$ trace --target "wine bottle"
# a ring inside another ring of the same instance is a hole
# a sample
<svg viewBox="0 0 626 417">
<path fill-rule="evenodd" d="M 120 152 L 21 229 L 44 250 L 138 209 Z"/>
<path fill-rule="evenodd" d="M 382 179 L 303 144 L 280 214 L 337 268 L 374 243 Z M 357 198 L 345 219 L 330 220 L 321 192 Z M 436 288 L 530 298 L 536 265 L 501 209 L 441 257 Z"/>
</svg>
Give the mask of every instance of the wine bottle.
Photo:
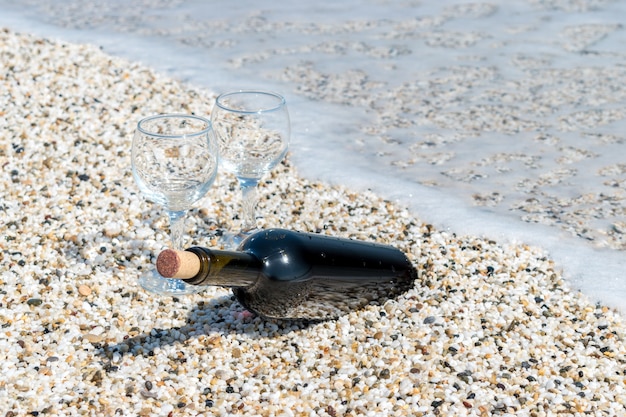
<svg viewBox="0 0 626 417">
<path fill-rule="evenodd" d="M 279 229 L 266 229 L 248 236 L 239 246 L 237 251 L 216 250 L 200 247 L 192 247 L 182 251 L 168 249 L 160 253 L 157 260 L 157 271 L 166 278 L 177 278 L 194 285 L 208 285 L 230 287 L 239 301 L 245 308 L 262 316 L 271 318 L 320 320 L 331 319 L 370 304 L 380 304 L 403 293 L 411 288 L 418 275 L 417 270 L 403 253 L 394 247 L 361 241 Z"/>
</svg>

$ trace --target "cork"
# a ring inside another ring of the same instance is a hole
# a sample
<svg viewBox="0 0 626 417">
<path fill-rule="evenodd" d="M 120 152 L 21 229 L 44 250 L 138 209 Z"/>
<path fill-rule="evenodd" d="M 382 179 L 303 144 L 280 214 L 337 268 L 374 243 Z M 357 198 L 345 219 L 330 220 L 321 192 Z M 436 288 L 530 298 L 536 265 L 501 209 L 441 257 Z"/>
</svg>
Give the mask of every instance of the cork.
<svg viewBox="0 0 626 417">
<path fill-rule="evenodd" d="M 170 249 L 166 249 L 160 253 L 157 259 L 156 266 L 157 270 L 162 277 L 169 278 L 186 279 L 194 277 L 200 271 L 200 259 L 193 252 L 176 250 Z"/>
</svg>

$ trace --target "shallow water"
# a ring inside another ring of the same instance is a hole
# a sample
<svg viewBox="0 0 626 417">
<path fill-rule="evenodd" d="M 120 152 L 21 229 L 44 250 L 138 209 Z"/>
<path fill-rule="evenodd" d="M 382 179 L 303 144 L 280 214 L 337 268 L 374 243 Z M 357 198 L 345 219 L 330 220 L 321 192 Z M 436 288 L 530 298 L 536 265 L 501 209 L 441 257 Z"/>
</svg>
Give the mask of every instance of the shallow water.
<svg viewBox="0 0 626 417">
<path fill-rule="evenodd" d="M 0 25 L 45 36 L 101 45 L 106 52 L 144 63 L 171 76 L 217 92 L 241 88 L 265 88 L 285 94 L 292 118 L 292 159 L 303 176 L 375 191 L 409 205 L 421 219 L 458 234 L 471 233 L 504 240 L 524 241 L 546 249 L 576 288 L 626 312 L 626 105 L 626 30 L 626 3 L 605 1 L 533 1 L 473 3 L 449 0 L 436 2 L 344 1 L 320 0 L 313 5 L 250 1 L 169 1 L 157 0 L 92 2 L 28 0 L 16 6 L 9 0 L 0 0 Z"/>
</svg>

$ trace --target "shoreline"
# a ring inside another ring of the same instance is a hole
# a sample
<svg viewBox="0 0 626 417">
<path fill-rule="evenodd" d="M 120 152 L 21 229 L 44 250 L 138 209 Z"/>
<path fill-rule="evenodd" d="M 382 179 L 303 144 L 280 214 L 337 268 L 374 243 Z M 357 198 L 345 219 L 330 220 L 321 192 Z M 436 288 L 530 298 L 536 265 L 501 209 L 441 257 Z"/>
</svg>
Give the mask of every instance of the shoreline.
<svg viewBox="0 0 626 417">
<path fill-rule="evenodd" d="M 5 370 L 0 385 L 0 409 L 5 413 L 95 414 L 178 415 L 208 415 L 228 412 L 249 415 L 333 415 L 478 415 L 496 413 L 536 416 L 564 413 L 604 412 L 616 415 L 626 410 L 626 327 L 620 315 L 571 289 L 552 260 L 534 246 L 497 243 L 487 238 L 454 235 L 423 223 L 402 206 L 369 193 L 302 179 L 287 160 L 268 175 L 260 190 L 261 226 L 282 225 L 296 230 L 313 231 L 391 244 L 406 252 L 421 272 L 415 288 L 395 301 L 355 312 L 334 321 L 311 325 L 267 321 L 247 316 L 226 290 L 214 289 L 177 300 L 149 296 L 135 283 L 141 268 L 149 267 L 156 252 L 167 244 L 167 223 L 163 211 L 142 199 L 130 175 L 130 142 L 136 120 L 149 114 L 172 111 L 209 115 L 216 94 L 176 82 L 142 66 L 103 54 L 97 47 L 58 42 L 0 29 L 2 62 L 12 62 L 0 80 L 8 88 L 2 99 L 1 150 L 4 159 L 2 220 L 6 228 L 2 247 L 2 347 Z M 212 245 L 218 228 L 232 227 L 240 199 L 233 179 L 220 173 L 215 185 L 187 218 L 187 244 Z"/>
<path fill-rule="evenodd" d="M 281 90 L 293 107 L 292 161 L 303 178 L 343 185 L 355 190 L 370 190 L 409 207 L 416 216 L 425 218 L 440 229 L 536 245 L 548 251 L 575 288 L 606 305 L 626 312 L 626 281 L 622 279 L 626 261 L 620 248 L 623 243 L 624 174 L 622 125 L 623 77 L 621 53 L 616 49 L 625 32 L 610 24 L 624 7 L 611 2 L 576 18 L 571 12 L 584 3 L 554 9 L 549 1 L 528 4 L 516 13 L 510 5 L 461 5 L 452 0 L 436 5 L 397 4 L 390 13 L 401 12 L 398 20 L 377 19 L 378 13 L 364 12 L 369 24 L 355 28 L 346 14 L 330 18 L 323 10 L 306 18 L 314 32 L 294 39 L 292 32 L 307 22 L 292 26 L 284 8 L 250 12 L 264 19 L 275 20 L 276 45 L 294 42 L 300 46 L 295 56 L 271 45 L 257 45 L 255 40 L 268 30 L 256 18 L 241 25 L 227 23 L 241 20 L 248 12 L 206 20 L 205 8 L 196 3 L 193 24 L 180 34 L 171 23 L 188 21 L 177 3 L 158 6 L 149 18 L 128 4 L 89 28 L 76 23 L 97 12 L 95 3 L 79 10 L 51 8 L 45 2 L 34 0 L 33 7 L 42 12 L 34 19 L 19 5 L 0 20 L 16 30 L 30 30 L 43 37 L 96 45 L 105 52 L 137 62 L 191 85 L 211 89 L 244 88 L 243 83 Z M 408 47 L 406 56 L 371 55 L 372 50 L 327 49 L 321 46 L 357 42 L 397 51 L 395 37 Z M 502 43 L 484 39 L 470 46 L 427 41 L 435 34 L 452 35 L 468 40 L 490 21 L 490 33 Z M 140 35 L 117 17 L 130 15 L 154 29 Z M 406 65 L 419 49 L 440 58 L 410 66 L 411 78 Z M 345 65 L 356 66 L 357 79 L 379 85 L 373 90 L 362 91 L 353 71 L 345 71 Z M 540 49 L 519 46 L 519 39 L 542 39 Z M 412 13 L 439 16 L 436 20 L 406 19 Z M 233 26 L 233 30 L 215 31 L 213 24 Z M 522 129 L 530 119 L 539 124 L 529 131 Z M 536 13 L 543 16 L 537 26 L 521 24 L 535 21 Z M 327 36 L 336 29 L 343 34 L 337 39 Z M 209 78 L 202 67 L 212 61 Z M 384 34 L 397 29 L 401 30 L 391 39 Z M 494 107 L 481 107 L 483 101 L 494 102 Z M 353 55 L 366 59 L 351 64 Z M 293 61 L 315 63 L 303 67 Z M 406 83 L 408 90 L 394 88 Z M 324 88 L 313 88 L 320 81 Z"/>
</svg>

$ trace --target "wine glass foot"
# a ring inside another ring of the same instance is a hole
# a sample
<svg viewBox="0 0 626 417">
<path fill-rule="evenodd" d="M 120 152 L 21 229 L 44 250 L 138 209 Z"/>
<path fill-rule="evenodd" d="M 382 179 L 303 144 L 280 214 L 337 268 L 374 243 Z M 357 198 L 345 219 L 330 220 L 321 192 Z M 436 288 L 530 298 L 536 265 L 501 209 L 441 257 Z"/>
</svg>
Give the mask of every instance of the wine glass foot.
<svg viewBox="0 0 626 417">
<path fill-rule="evenodd" d="M 175 296 L 195 294 L 201 291 L 202 287 L 188 284 L 181 280 L 164 278 L 158 274 L 155 270 L 145 272 L 138 280 L 141 287 L 147 291 L 154 294 Z"/>
<path fill-rule="evenodd" d="M 245 231 L 240 231 L 235 233 L 233 232 L 224 232 L 218 241 L 223 245 L 224 249 L 231 250 L 235 250 L 238 248 L 242 241 L 252 234 L 258 231 L 260 229 L 253 229 Z"/>
</svg>

